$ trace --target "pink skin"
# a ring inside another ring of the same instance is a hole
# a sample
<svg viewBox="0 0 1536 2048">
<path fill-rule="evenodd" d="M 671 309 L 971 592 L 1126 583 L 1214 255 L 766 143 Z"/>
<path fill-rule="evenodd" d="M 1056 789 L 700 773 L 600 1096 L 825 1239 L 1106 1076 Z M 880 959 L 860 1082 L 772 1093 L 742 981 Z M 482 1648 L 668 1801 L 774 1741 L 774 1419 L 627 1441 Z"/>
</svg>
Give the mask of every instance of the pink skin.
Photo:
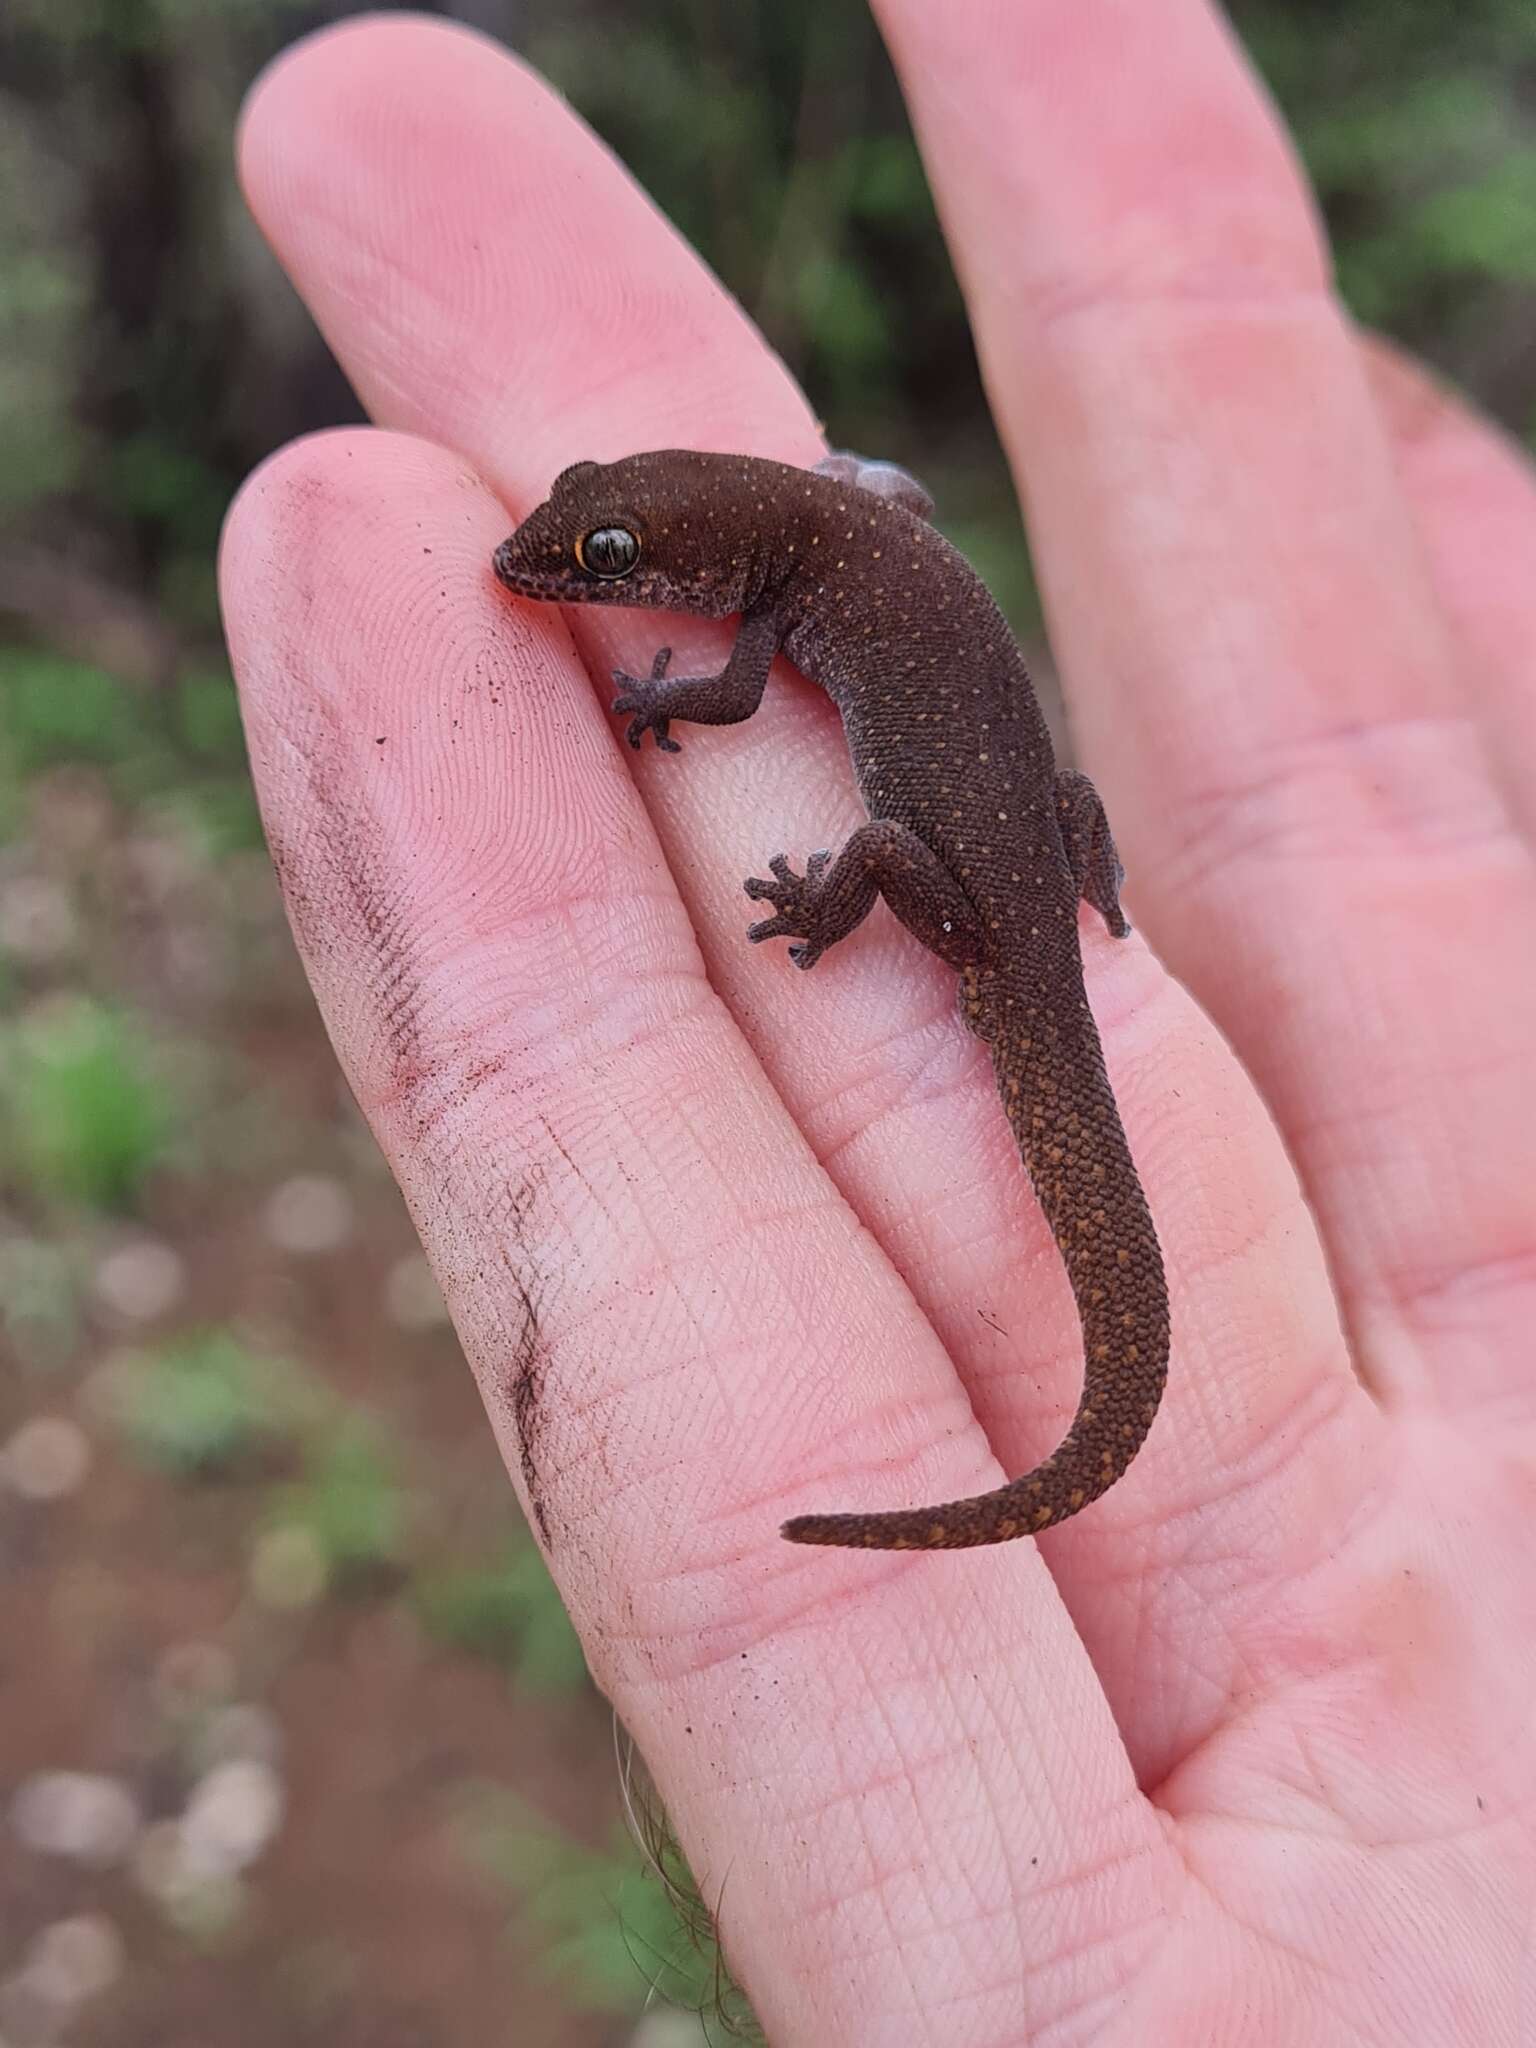
<svg viewBox="0 0 1536 2048">
<path fill-rule="evenodd" d="M 1286 143 L 1223 27 L 1197 0 L 885 0 L 881 9 L 963 273 L 1001 427 L 1021 477 L 1084 755 L 1116 823 L 1139 937 L 1117 947 L 1084 918 L 1089 986 L 1174 1285 L 1175 1352 L 1165 1408 L 1132 1473 L 1095 1509 L 1037 1545 L 917 1558 L 794 1551 L 775 1532 L 788 1514 L 952 1498 L 1026 1467 L 1058 1434 L 1077 1392 L 1078 1340 L 1060 1273 L 946 974 L 881 914 L 809 980 L 745 944 L 740 880 L 774 851 L 833 845 L 859 814 L 829 707 L 788 677 L 745 727 L 684 735 L 686 758 L 630 757 L 604 708 L 610 667 L 719 662 L 728 635 L 694 621 L 517 606 L 492 582 L 490 551 L 567 461 L 680 443 L 815 460 L 811 415 L 759 338 L 619 169 L 537 80 L 478 38 L 404 17 L 364 20 L 298 47 L 256 87 L 241 142 L 250 205 L 380 425 L 290 447 L 252 478 L 229 518 L 223 590 L 263 805 L 306 962 L 343 1064 L 406 1191 L 520 1486 L 511 1386 L 530 1299 L 538 1316 L 536 1463 L 558 1577 L 601 1683 L 642 1745 L 775 2048 L 1511 2045 L 1535 2032 L 1535 1280 L 1536 869 L 1525 827 L 1536 813 L 1536 487 L 1514 450 L 1341 320 Z"/>
</svg>

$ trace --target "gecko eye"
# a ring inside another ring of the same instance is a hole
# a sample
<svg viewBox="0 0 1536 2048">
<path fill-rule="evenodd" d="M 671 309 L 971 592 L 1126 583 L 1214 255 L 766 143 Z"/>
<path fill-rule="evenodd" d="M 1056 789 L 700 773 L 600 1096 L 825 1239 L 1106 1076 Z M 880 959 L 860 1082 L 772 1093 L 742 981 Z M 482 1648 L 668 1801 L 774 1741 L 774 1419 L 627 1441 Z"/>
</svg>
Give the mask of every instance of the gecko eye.
<svg viewBox="0 0 1536 2048">
<path fill-rule="evenodd" d="M 639 536 L 622 526 L 604 526 L 589 533 L 577 540 L 575 552 L 578 565 L 588 574 L 607 580 L 619 579 L 629 574 L 637 564 L 640 556 Z"/>
</svg>

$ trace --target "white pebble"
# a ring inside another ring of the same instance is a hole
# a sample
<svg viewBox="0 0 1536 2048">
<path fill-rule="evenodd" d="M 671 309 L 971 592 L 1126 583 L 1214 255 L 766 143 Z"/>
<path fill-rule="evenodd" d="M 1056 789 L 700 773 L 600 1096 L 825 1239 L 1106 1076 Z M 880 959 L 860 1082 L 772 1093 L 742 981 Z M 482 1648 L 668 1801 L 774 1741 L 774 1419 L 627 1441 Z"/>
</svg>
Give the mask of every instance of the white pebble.
<svg viewBox="0 0 1536 2048">
<path fill-rule="evenodd" d="M 39 1772 L 24 1780 L 13 1796 L 10 1812 L 12 1829 L 32 1850 L 102 1866 L 121 1861 L 132 1848 L 141 1826 L 140 1808 L 132 1792 L 118 1780 L 102 1775 L 71 1771 Z"/>
<path fill-rule="evenodd" d="M 284 1739 L 281 1723 L 270 1709 L 255 1703 L 238 1703 L 230 1705 L 211 1717 L 198 1736 L 196 1747 L 198 1757 L 206 1767 L 235 1760 L 253 1760 L 268 1766 L 277 1766 L 282 1754 Z"/>
<path fill-rule="evenodd" d="M 285 1795 L 278 1774 L 264 1763 L 247 1759 L 218 1764 L 196 1785 L 180 1826 L 184 1869 L 200 1880 L 217 1879 L 238 1874 L 261 1855 L 281 1826 Z"/>
<path fill-rule="evenodd" d="M 40 1502 L 56 1500 L 73 1492 L 81 1485 L 91 1462 L 90 1442 L 79 1426 L 67 1418 L 42 1416 L 23 1423 L 0 1449 L 0 1481 L 22 1498 Z"/>
<path fill-rule="evenodd" d="M 133 1866 L 136 1880 L 170 1922 L 187 1933 L 206 1938 L 227 1929 L 240 1917 L 247 1903 L 245 1888 L 237 1875 L 199 1870 L 189 1852 L 183 1824 L 172 1819 L 154 1824 L 144 1835 Z"/>
<path fill-rule="evenodd" d="M 96 770 L 66 765 L 40 777 L 33 784 L 33 818 L 38 839 L 69 853 L 84 854 L 96 850 L 112 832 L 116 805 L 103 775 Z"/>
<path fill-rule="evenodd" d="M 125 1945 L 116 1925 L 102 1914 L 84 1914 L 46 1926 L 36 1937 L 24 1969 L 24 1977 L 46 2002 L 69 2008 L 105 1992 L 122 1972 Z"/>
<path fill-rule="evenodd" d="M 0 889 L 0 946 L 15 955 L 38 962 L 50 960 L 68 951 L 76 939 L 78 923 L 70 896 L 62 886 L 47 878 L 20 876 Z"/>
<path fill-rule="evenodd" d="M 390 1319 L 399 1327 L 414 1330 L 429 1330 L 448 1322 L 448 1310 L 438 1283 L 426 1258 L 417 1252 L 398 1260 L 388 1274 L 385 1287 L 385 1306 Z"/>
<path fill-rule="evenodd" d="M 638 2022 L 630 2039 L 629 2048 L 709 2048 L 710 2036 L 700 2016 L 665 2004 L 652 2007 Z"/>
<path fill-rule="evenodd" d="M 191 1880 L 160 1902 L 161 1910 L 169 1921 L 187 1935 L 201 1942 L 208 1942 L 227 1932 L 247 1914 L 250 1902 L 247 1888 L 238 1877 L 231 1876 L 203 1881 Z"/>
<path fill-rule="evenodd" d="M 197 879 L 197 853 L 189 838 L 171 829 L 156 832 L 148 830 L 129 836 L 119 849 L 118 858 L 123 870 L 133 875 L 157 905 L 164 905 L 180 890 Z"/>
<path fill-rule="evenodd" d="M 186 1885 L 181 1828 L 179 1821 L 167 1819 L 151 1824 L 140 1837 L 133 1860 L 133 1875 L 140 1887 L 151 1896 L 162 1901 L 172 1898 Z"/>
<path fill-rule="evenodd" d="M 265 1208 L 265 1226 L 268 1237 L 281 1250 L 300 1255 L 315 1255 L 335 1250 L 350 1237 L 355 1221 L 351 1197 L 340 1182 L 324 1176 L 300 1175 L 281 1184 L 270 1197 Z"/>
<path fill-rule="evenodd" d="M 146 1239 L 120 1246 L 101 1260 L 94 1274 L 95 1291 L 104 1305 L 123 1318 L 140 1323 L 157 1319 L 177 1304 L 186 1289 L 185 1261 L 169 1245 Z"/>
<path fill-rule="evenodd" d="M 313 1532 L 300 1524 L 282 1524 L 263 1533 L 254 1544 L 250 1565 L 250 1584 L 257 1601 L 269 1608 L 290 1611 L 312 1606 L 324 1595 L 330 1577 L 326 1557 Z"/>
</svg>

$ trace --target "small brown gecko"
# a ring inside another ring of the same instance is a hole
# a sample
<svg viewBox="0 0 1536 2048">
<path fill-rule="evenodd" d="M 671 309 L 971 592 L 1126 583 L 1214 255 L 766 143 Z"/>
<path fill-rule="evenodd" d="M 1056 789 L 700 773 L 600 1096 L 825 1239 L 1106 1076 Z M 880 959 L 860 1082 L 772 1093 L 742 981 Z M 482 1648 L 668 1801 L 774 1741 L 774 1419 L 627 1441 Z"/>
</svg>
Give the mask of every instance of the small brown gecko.
<svg viewBox="0 0 1536 2048">
<path fill-rule="evenodd" d="M 1160 1251 L 1109 1084 L 1084 987 L 1076 906 L 1086 899 L 1117 937 L 1129 930 L 1119 906 L 1120 868 L 1101 803 L 1085 776 L 1060 770 L 1015 638 L 979 577 L 930 524 L 931 501 L 902 470 L 837 454 L 813 472 L 737 455 L 663 451 L 565 469 L 544 503 L 495 551 L 495 573 L 514 594 L 547 601 L 645 607 L 741 619 L 733 650 L 720 675 L 670 678 L 665 648 L 644 678 L 615 671 L 630 744 L 678 752 L 671 723 L 734 724 L 758 710 L 774 655 L 781 651 L 838 706 L 868 817 L 837 854 L 813 852 L 800 875 L 781 854 L 744 888 L 774 913 L 748 929 L 752 942 L 787 936 L 791 960 L 805 970 L 856 927 L 880 895 L 912 933 L 958 973 L 963 1020 L 989 1048 L 1003 1106 L 1068 1273 L 1084 1332 L 1085 1376 L 1078 1412 L 1057 1451 L 1023 1476 L 982 1496 L 896 1512 L 802 1515 L 782 1529 L 793 1542 L 878 1548 L 952 1548 L 1004 1541 L 1070 1518 L 1119 1479 L 1147 1435 L 1165 1384 L 1169 1338 L 1167 1293 Z"/>
</svg>

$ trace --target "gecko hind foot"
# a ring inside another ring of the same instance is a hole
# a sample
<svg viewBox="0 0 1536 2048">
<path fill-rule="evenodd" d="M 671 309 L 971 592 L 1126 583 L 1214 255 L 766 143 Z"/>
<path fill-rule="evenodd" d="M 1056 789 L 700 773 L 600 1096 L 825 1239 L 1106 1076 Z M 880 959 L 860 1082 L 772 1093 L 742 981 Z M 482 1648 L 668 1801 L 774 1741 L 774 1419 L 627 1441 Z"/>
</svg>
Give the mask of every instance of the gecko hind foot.
<svg viewBox="0 0 1536 2048">
<path fill-rule="evenodd" d="M 785 855 L 774 856 L 769 863 L 773 881 L 751 876 L 742 884 L 750 900 L 771 902 L 776 915 L 749 926 L 746 938 L 754 945 L 780 936 L 797 940 L 788 950 L 788 957 L 799 969 L 814 967 L 830 941 L 841 934 L 824 934 L 821 929 L 824 896 L 822 884 L 832 857 L 829 848 L 810 854 L 803 877 L 796 874 Z"/>
</svg>

